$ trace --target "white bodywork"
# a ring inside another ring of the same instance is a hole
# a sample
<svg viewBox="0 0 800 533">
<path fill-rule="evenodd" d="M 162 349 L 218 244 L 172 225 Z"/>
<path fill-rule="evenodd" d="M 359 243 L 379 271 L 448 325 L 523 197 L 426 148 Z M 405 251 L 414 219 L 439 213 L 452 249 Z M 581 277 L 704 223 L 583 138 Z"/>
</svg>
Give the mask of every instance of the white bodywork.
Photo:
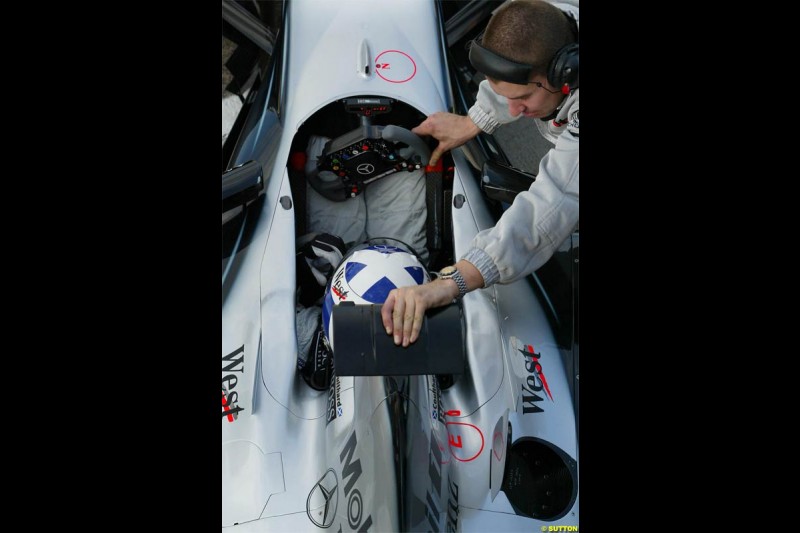
<svg viewBox="0 0 800 533">
<path fill-rule="evenodd" d="M 399 531 L 403 511 L 412 530 L 490 531 L 541 531 L 544 525 L 578 526 L 578 498 L 562 518 L 543 522 L 516 514 L 501 486 L 509 421 L 515 438 L 529 435 L 552 443 L 577 463 L 578 449 L 569 380 L 542 308 L 526 281 L 469 293 L 463 300 L 468 368 L 452 387 L 440 393 L 431 376 L 410 377 L 403 396 L 411 407 L 405 435 L 409 481 L 400 495 L 391 420 L 391 398 L 398 396 L 383 377 L 336 377 L 329 391 L 316 392 L 298 377 L 295 326 L 295 213 L 293 197 L 286 168 L 293 136 L 304 121 L 325 105 L 348 96 L 381 95 L 409 104 L 424 114 L 449 110 L 450 92 L 435 3 L 425 0 L 294 0 L 288 3 L 282 119 L 283 135 L 276 148 L 274 169 L 265 169 L 265 202 L 250 243 L 238 252 L 231 283 L 223 304 L 222 340 L 222 528 L 246 531 Z M 455 257 L 461 257 L 475 233 L 494 224 L 464 156 L 456 150 L 453 197 L 463 196 L 464 203 L 452 209 Z M 550 392 L 543 392 L 541 374 L 530 371 L 518 348 L 532 344 Z M 257 127 L 251 135 L 265 135 Z"/>
</svg>

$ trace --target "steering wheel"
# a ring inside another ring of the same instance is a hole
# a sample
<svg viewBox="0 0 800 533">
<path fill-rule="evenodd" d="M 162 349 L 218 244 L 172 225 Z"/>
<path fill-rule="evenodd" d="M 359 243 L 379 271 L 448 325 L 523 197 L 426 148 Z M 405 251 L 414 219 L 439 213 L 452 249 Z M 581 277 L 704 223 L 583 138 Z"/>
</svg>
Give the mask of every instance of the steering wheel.
<svg viewBox="0 0 800 533">
<path fill-rule="evenodd" d="M 369 183 L 400 172 L 409 172 L 419 169 L 428 164 L 430 157 L 430 151 L 427 145 L 419 136 L 404 128 L 393 125 L 381 126 L 363 125 L 358 128 L 326 143 L 315 170 L 308 175 L 309 184 L 319 193 L 332 201 L 342 201 L 360 194 Z"/>
</svg>

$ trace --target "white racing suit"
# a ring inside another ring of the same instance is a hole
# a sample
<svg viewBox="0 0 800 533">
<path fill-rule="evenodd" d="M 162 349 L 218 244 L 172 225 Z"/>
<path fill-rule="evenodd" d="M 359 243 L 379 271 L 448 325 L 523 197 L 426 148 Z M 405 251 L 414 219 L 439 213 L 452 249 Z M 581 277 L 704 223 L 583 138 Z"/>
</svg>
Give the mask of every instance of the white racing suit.
<svg viewBox="0 0 800 533">
<path fill-rule="evenodd" d="M 314 233 L 329 233 L 341 237 L 348 248 L 369 239 L 382 237 L 399 239 L 414 249 L 426 265 L 429 255 L 426 245 L 426 186 L 424 168 L 410 172 L 401 171 L 378 180 L 366 186 L 362 194 L 341 202 L 335 202 L 324 197 L 307 184 L 307 195 L 308 231 Z M 309 140 L 307 151 L 306 174 L 313 170 L 328 138 L 313 135 Z"/>
</svg>

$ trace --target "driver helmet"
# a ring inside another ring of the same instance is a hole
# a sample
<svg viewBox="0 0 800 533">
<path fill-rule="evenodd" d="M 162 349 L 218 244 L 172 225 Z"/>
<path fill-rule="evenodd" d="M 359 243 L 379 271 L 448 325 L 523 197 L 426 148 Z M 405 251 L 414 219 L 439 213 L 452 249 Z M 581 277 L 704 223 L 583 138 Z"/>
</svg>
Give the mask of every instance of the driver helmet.
<svg viewBox="0 0 800 533">
<path fill-rule="evenodd" d="M 383 304 L 391 290 L 400 287 L 425 284 L 431 277 L 417 255 L 406 245 L 400 246 L 378 243 L 373 239 L 352 249 L 344 258 L 334 272 L 326 288 L 322 306 L 322 321 L 325 337 L 333 351 L 332 308 L 342 302 L 353 302 L 357 304 Z"/>
</svg>

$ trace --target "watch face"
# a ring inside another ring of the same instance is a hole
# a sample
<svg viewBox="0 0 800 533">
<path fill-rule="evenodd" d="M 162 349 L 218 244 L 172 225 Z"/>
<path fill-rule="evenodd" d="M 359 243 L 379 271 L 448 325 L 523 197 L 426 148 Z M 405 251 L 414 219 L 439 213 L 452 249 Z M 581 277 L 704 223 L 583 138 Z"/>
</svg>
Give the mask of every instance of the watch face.
<svg viewBox="0 0 800 533">
<path fill-rule="evenodd" d="M 441 276 L 448 276 L 453 274 L 456 270 L 456 268 L 452 266 L 447 266 L 440 271 Z"/>
</svg>

